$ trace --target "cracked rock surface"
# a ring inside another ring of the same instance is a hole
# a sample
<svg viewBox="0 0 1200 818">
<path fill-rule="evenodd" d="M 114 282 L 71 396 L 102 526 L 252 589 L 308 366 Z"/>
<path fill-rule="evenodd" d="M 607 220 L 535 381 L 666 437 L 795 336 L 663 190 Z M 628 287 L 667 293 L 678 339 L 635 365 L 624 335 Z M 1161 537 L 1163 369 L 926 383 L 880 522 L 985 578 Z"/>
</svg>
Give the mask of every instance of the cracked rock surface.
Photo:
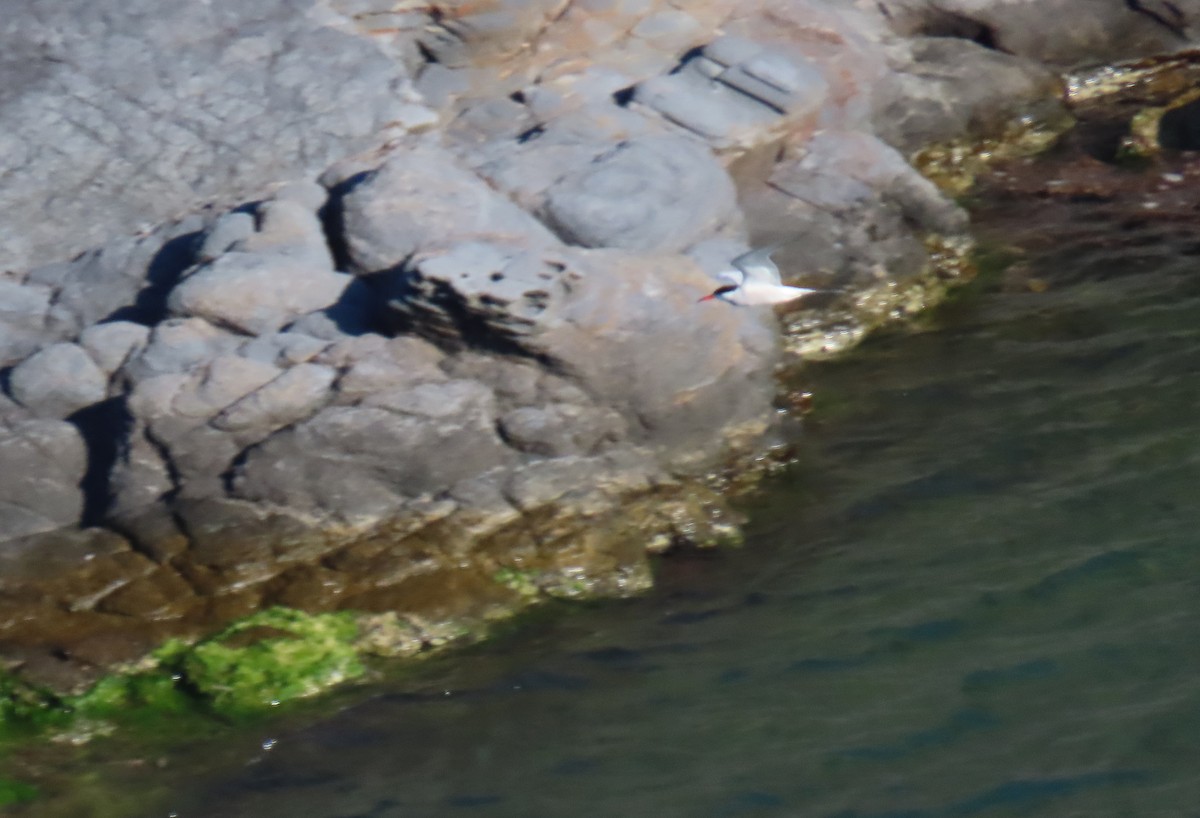
<svg viewBox="0 0 1200 818">
<path fill-rule="evenodd" d="M 29 679 L 66 690 L 174 635 L 195 636 L 269 604 L 398 612 L 434 622 L 497 616 L 529 599 L 494 577 L 519 571 L 535 594 L 630 593 L 649 582 L 646 549 L 721 537 L 729 510 L 698 478 L 770 444 L 781 323 L 773 312 L 697 302 L 731 258 L 773 240 L 787 282 L 844 292 L 784 314 L 793 350 L 839 349 L 865 332 L 862 304 L 890 316 L 931 273 L 925 239 L 963 235 L 965 214 L 907 164 L 905 154 L 933 140 L 991 133 L 1022 112 L 1059 110 L 1055 64 L 1177 47 L 1189 40 L 1198 5 L 1053 0 L 936 2 L 504 0 L 423 4 L 386 0 L 138 1 L 20 0 L 0 27 L 0 463 L 0 660 Z M 1060 31 L 1086 4 L 1093 25 Z"/>
</svg>

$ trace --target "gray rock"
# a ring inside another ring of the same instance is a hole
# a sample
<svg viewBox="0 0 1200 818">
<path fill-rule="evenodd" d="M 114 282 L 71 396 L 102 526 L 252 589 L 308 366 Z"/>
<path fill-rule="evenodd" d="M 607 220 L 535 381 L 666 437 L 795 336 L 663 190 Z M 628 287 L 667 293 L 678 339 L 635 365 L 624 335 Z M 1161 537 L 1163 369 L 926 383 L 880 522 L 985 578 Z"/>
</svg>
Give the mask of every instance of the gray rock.
<svg viewBox="0 0 1200 818">
<path fill-rule="evenodd" d="M 107 393 L 108 378 L 83 348 L 76 344 L 58 343 L 44 348 L 15 367 L 10 374 L 8 385 L 10 395 L 20 404 L 41 417 L 64 418 L 85 407 L 103 400 Z"/>
<path fill-rule="evenodd" d="M 292 367 L 273 380 L 228 406 L 213 421 L 214 426 L 225 431 L 241 432 L 252 428 L 256 434 L 265 434 L 309 417 L 332 397 L 330 390 L 337 373 L 330 367 L 306 363 Z"/>
<path fill-rule="evenodd" d="M 110 376 L 123 366 L 130 358 L 140 353 L 147 345 L 151 330 L 143 325 L 125 321 L 115 321 L 91 326 L 82 332 L 79 338 L 79 344 L 92 358 L 95 363 L 106 376 Z"/>
<path fill-rule="evenodd" d="M 415 83 L 417 89 L 433 108 L 439 109 L 447 106 L 472 87 L 472 73 L 467 69 L 460 68 L 456 69 L 434 62 L 424 67 Z"/>
<path fill-rule="evenodd" d="M 719 149 L 744 149 L 778 140 L 799 121 L 815 121 L 829 94 L 829 85 L 821 71 L 799 54 L 765 47 L 742 37 L 724 36 L 705 46 L 701 54 L 684 64 L 681 70 L 647 80 L 636 88 L 633 101 L 704 139 Z"/>
<path fill-rule="evenodd" d="M 442 363 L 442 369 L 451 377 L 480 381 L 494 391 L 504 408 L 533 404 L 542 399 L 545 383 L 553 378 L 545 374 L 542 367 L 530 360 L 514 357 L 493 355 L 464 351 L 446 358 Z M 561 398 L 587 404 L 588 400 L 581 392 L 564 397 L 552 394 L 549 399 Z"/>
<path fill-rule="evenodd" d="M 466 3 L 456 4 L 452 13 L 441 14 L 433 24 L 425 26 L 419 37 L 422 47 L 435 58 L 436 63 L 454 67 L 474 63 L 490 62 L 518 52 L 531 42 L 552 17 L 560 13 L 564 4 L 559 0 L 499 0 L 485 5 Z"/>
<path fill-rule="evenodd" d="M 504 192 L 523 208 L 531 212 L 540 212 L 544 205 L 546 193 L 556 182 L 612 152 L 622 143 L 638 137 L 660 135 L 665 131 L 661 125 L 636 112 L 616 105 L 609 95 L 577 100 L 575 105 L 563 104 L 568 109 L 547 120 L 537 117 L 537 125 L 514 135 L 452 131 L 449 136 L 459 138 L 455 148 L 469 165 L 494 187 Z"/>
<path fill-rule="evenodd" d="M 52 292 L 48 287 L 22 283 L 6 277 L 0 277 L 0 367 L 6 366 L 25 358 L 43 344 L 55 339 L 46 329 L 47 314 L 50 307 Z"/>
<path fill-rule="evenodd" d="M 251 7 L 237 0 L 218 0 L 200 5 L 116 0 L 66 0 L 51 4 L 22 4 L 9 8 L 0 42 L 0 86 L 10 90 L 0 102 L 0 152 L 10 170 L 0 185 L 0 211 L 10 215 L 0 227 L 0 256 L 19 269 L 38 259 L 61 258 L 103 243 L 111 236 L 215 201 L 227 206 L 257 197 L 270 182 L 314 174 L 338 157 L 373 144 L 380 131 L 396 120 L 405 103 L 394 94 L 404 70 L 367 39 L 326 28 L 312 14 L 320 5 L 314 0 L 264 0 Z"/>
<path fill-rule="evenodd" d="M 314 268 L 333 269 L 333 263 L 322 225 L 314 210 L 302 202 L 284 199 L 264 202 L 255 209 L 256 231 L 234 243 L 231 250 L 250 253 L 277 254 L 287 256 Z"/>
<path fill-rule="evenodd" d="M 504 239 L 528 243 L 529 248 L 556 244 L 556 240 L 543 225 L 458 163 L 454 156 L 440 148 L 425 144 L 398 150 L 386 163 L 345 195 L 342 205 L 346 247 L 356 273 L 371 273 L 395 269 L 419 251 L 449 247 L 466 240 Z"/>
<path fill-rule="evenodd" d="M 66 422 L 46 419 L 9 419 L 0 422 L 0 461 L 5 465 L 0 478 L 0 542 L 77 524 L 83 509 L 83 494 L 79 487 L 87 465 L 87 450 L 82 437 L 74 425 Z"/>
<path fill-rule="evenodd" d="M 264 335 L 247 342 L 239 348 L 238 354 L 245 358 L 284 367 L 306 362 L 317 356 L 329 346 L 329 342 L 300 332 L 288 331 Z"/>
<path fill-rule="evenodd" d="M 335 303 L 323 309 L 306 314 L 287 326 L 286 331 L 304 334 L 327 341 L 335 341 L 351 336 L 356 336 L 380 331 L 379 319 L 382 313 L 379 296 L 375 288 L 364 279 L 355 277 L 347 286 Z"/>
<path fill-rule="evenodd" d="M 282 374 L 280 369 L 274 365 L 234 355 L 219 355 L 186 373 L 170 374 L 140 382 L 129 398 L 130 410 L 136 417 L 149 420 L 157 433 L 166 423 L 190 426 L 197 420 L 207 421 L 226 408 L 274 380 Z"/>
<path fill-rule="evenodd" d="M 351 280 L 350 276 L 285 255 L 263 255 L 255 253 L 230 252 L 191 273 L 169 295 L 168 306 L 174 314 L 203 317 L 215 324 L 248 334 L 257 334 L 276 331 L 306 313 L 326 307 L 336 302 Z"/>
<path fill-rule="evenodd" d="M 254 215 L 245 211 L 230 211 L 219 216 L 210 228 L 206 231 L 197 254 L 197 261 L 201 263 L 210 262 L 232 249 L 240 242 L 252 236 L 256 231 Z"/>
<path fill-rule="evenodd" d="M 302 205 L 308 212 L 318 213 L 328 200 L 328 191 L 320 184 L 313 180 L 306 179 L 286 183 L 277 188 L 272 195 L 272 199 L 279 202 L 292 202 Z"/>
<path fill-rule="evenodd" d="M 1062 81 L 1059 76 L 1036 62 L 987 49 L 967 40 L 948 38 L 919 38 L 892 52 L 894 72 L 881 82 L 874 97 L 873 123 L 880 138 L 904 152 L 957 138 L 995 134 L 1021 115 L 1053 122 L 1063 118 Z"/>
<path fill-rule="evenodd" d="M 422 258 L 413 271 L 394 277 L 389 293 L 388 306 L 421 334 L 452 345 L 471 344 L 497 345 L 523 347 L 522 337 L 533 333 L 554 309 L 555 304 L 569 288 L 573 276 L 554 252 L 529 251 L 517 246 L 468 241 L 454 246 L 447 251 Z"/>
<path fill-rule="evenodd" d="M 698 296 L 711 290 L 711 280 L 689 260 L 680 256 L 644 256 L 616 250 L 577 251 L 571 265 L 582 273 L 538 340 L 559 371 L 575 380 L 593 402 L 615 408 L 629 423 L 631 439 L 659 446 L 668 461 L 701 463 L 720 447 L 719 430 L 743 425 L 762 427 L 768 420 L 764 402 L 771 391 L 771 373 L 777 350 L 776 328 L 770 311 L 724 309 L 713 311 L 696 302 Z"/>
<path fill-rule="evenodd" d="M 173 552 L 181 547 L 172 542 L 173 538 L 183 536 L 171 522 L 170 510 L 163 501 L 168 494 L 179 488 L 161 446 L 150 438 L 144 423 L 138 423 L 124 439 L 109 477 L 112 498 L 107 516 L 150 552 Z"/>
<path fill-rule="evenodd" d="M 1096 2 L 1092 0 L 1011 0 L 1001 3 L 988 0 L 885 0 L 877 4 L 895 31 L 906 36 L 931 36 L 981 42 L 1007 53 L 1061 65 L 1085 62 L 1100 63 L 1177 50 L 1194 41 L 1200 31 L 1200 3 L 1195 0 L 1142 0 L 1138 2 Z"/>
<path fill-rule="evenodd" d="M 133 356 L 122 368 L 121 372 L 134 383 L 163 374 L 186 372 L 223 353 L 231 352 L 244 342 L 244 338 L 218 328 L 201 318 L 168 319 L 156 325 L 151 331 L 148 343 L 140 353 Z"/>
<path fill-rule="evenodd" d="M 55 294 L 48 325 L 64 340 L 74 337 L 85 328 L 98 322 L 120 318 L 153 321 L 161 319 L 163 292 L 193 260 L 202 218 L 194 216 L 164 225 L 140 237 L 119 237 L 111 240 L 102 247 L 84 253 L 69 261 L 42 266 L 30 272 L 27 281 L 53 287 Z"/>
<path fill-rule="evenodd" d="M 845 214 L 858 210 L 866 203 L 882 201 L 899 208 L 910 222 L 923 230 L 949 234 L 961 234 L 967 227 L 967 214 L 909 165 L 897 151 L 874 136 L 860 132 L 824 132 L 814 135 L 803 154 L 797 161 L 778 163 L 770 178 L 770 185 L 797 198 L 835 214 Z"/>
<path fill-rule="evenodd" d="M 489 417 L 495 413 L 494 398 L 492 391 L 479 382 L 467 380 L 448 380 L 443 382 L 423 383 L 410 387 L 397 388 L 376 393 L 362 401 L 362 405 L 384 408 L 397 413 L 439 420 L 453 419 L 457 416 Z"/>
<path fill-rule="evenodd" d="M 491 393 L 477 386 L 466 388 L 459 382 L 446 388 L 443 398 L 457 413 L 449 415 L 440 413 L 435 385 L 422 385 L 419 396 L 406 400 L 399 393 L 390 397 L 396 410 L 380 406 L 328 407 L 311 419 L 278 433 L 249 451 L 234 480 L 234 493 L 241 498 L 272 502 L 289 508 L 314 509 L 352 519 L 395 509 L 406 497 L 442 492 L 455 483 L 505 462 L 512 455 L 496 435 Z"/>
<path fill-rule="evenodd" d="M 703 145 L 682 137 L 664 136 L 633 139 L 596 161 L 568 175 L 549 190 L 544 214 L 547 221 L 565 241 L 588 247 L 616 247 L 641 250 L 680 251 L 714 231 L 740 220 L 733 183 L 721 165 Z"/>
<path fill-rule="evenodd" d="M 508 443 L 519 451 L 546 457 L 596 454 L 609 444 L 622 440 L 627 436 L 626 422 L 613 410 L 569 404 L 554 403 L 539 407 L 528 406 L 515 409 L 502 416 L 499 421 L 501 434 Z"/>
</svg>

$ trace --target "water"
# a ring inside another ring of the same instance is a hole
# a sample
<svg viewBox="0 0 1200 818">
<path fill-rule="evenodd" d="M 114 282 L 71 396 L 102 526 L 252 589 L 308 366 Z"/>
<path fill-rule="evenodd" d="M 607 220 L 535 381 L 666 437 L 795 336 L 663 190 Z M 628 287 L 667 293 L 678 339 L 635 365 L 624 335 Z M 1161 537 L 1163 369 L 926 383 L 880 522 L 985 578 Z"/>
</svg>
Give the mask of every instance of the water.
<svg viewBox="0 0 1200 818">
<path fill-rule="evenodd" d="M 1129 221 L 1129 204 L 1025 202 L 997 205 L 982 216 L 985 234 L 1021 245 L 1016 265 L 976 285 L 927 325 L 876 337 L 848 360 L 809 367 L 801 376 L 817 397 L 795 468 L 754 499 L 746 548 L 666 558 L 657 591 L 643 599 L 550 612 L 493 643 L 431 663 L 377 695 L 314 724 L 274 725 L 235 742 L 215 773 L 172 760 L 162 801 L 145 815 L 337 818 L 683 817 L 1200 816 L 1200 411 L 1200 264 L 1191 217 Z M 125 780 L 154 783 L 149 770 Z"/>
</svg>

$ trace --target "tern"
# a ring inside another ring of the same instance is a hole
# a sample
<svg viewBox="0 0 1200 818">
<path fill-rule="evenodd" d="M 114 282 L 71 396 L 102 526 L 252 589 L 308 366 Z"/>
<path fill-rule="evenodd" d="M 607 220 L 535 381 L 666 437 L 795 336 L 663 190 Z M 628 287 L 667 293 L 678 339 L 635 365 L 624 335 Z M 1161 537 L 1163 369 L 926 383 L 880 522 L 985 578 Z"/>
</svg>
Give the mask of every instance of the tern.
<svg viewBox="0 0 1200 818">
<path fill-rule="evenodd" d="M 771 305 L 785 303 L 821 290 L 784 285 L 777 265 L 769 258 L 781 245 L 775 244 L 746 253 L 732 260 L 733 268 L 718 274 L 717 278 L 728 282 L 698 300 L 702 302 L 716 299 L 740 306 Z"/>
</svg>

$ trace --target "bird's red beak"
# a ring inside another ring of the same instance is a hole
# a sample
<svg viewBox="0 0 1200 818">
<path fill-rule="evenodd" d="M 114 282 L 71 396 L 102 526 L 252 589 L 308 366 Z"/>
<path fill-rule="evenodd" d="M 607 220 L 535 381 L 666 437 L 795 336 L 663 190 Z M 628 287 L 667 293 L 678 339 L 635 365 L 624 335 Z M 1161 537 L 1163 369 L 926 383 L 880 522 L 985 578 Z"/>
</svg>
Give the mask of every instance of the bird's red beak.
<svg viewBox="0 0 1200 818">
<path fill-rule="evenodd" d="M 697 303 L 713 300 L 716 298 L 715 294 L 708 294 L 698 299 Z"/>
</svg>

